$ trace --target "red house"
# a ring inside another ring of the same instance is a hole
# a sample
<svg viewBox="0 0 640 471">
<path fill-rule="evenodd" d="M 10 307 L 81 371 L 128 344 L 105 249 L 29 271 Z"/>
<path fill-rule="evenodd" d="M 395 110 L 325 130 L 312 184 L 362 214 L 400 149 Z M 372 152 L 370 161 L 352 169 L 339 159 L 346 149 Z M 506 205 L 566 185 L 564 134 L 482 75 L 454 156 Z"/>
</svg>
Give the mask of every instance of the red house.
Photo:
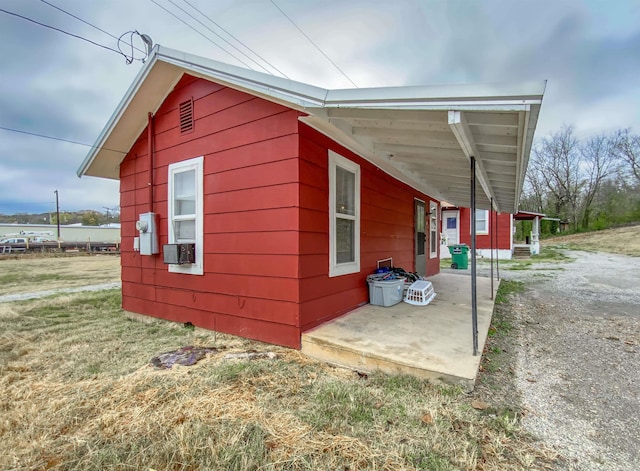
<svg viewBox="0 0 640 471">
<path fill-rule="evenodd" d="M 545 214 L 521 211 L 514 214 L 508 213 L 499 213 L 485 209 L 476 209 L 476 254 L 481 257 L 490 258 L 493 252 L 493 258 L 506 259 L 511 259 L 514 254 L 525 255 L 535 255 L 540 253 L 539 234 L 540 219 L 547 219 Z M 449 245 L 464 244 L 471 246 L 471 208 L 460 208 L 444 204 L 441 208 L 441 243 L 440 258 L 450 258 Z M 525 243 L 514 244 L 515 222 L 519 220 L 529 220 L 533 222 L 533 228 Z"/>
<path fill-rule="evenodd" d="M 494 258 L 505 259 L 511 259 L 514 250 L 513 235 L 513 215 L 509 213 L 498 213 L 485 209 L 476 209 L 476 254 L 481 257 L 490 257 L 492 249 Z M 458 207 L 443 205 L 441 211 L 441 258 L 450 258 L 449 245 L 464 244 L 471 246 L 471 216 L 472 212 L 470 208 Z"/>
<path fill-rule="evenodd" d="M 120 180 L 122 236 L 122 302 L 125 310 L 297 348 L 302 332 L 369 302 L 365 277 L 375 269 L 378 260 L 392 257 L 394 265 L 429 276 L 439 271 L 439 202 L 443 198 L 461 205 L 469 203 L 469 179 L 460 172 L 468 168 L 470 157 L 463 146 L 477 145 L 477 165 L 484 169 L 483 180 L 491 191 L 493 170 L 500 171 L 499 180 L 513 180 L 489 193 L 504 211 L 515 211 L 522 164 L 528 155 L 544 87 L 543 83 L 503 86 L 410 87 L 348 90 L 326 90 L 156 46 L 78 171 L 79 176 L 87 175 Z M 488 207 L 490 196 L 478 194 L 478 205 Z"/>
</svg>

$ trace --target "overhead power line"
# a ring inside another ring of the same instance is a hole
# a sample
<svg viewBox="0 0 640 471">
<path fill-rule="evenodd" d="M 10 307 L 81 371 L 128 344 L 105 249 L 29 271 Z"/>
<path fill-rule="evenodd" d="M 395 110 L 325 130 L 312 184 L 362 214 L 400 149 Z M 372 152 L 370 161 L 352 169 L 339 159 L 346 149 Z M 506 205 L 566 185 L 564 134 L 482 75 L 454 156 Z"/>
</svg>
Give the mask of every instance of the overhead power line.
<svg viewBox="0 0 640 471">
<path fill-rule="evenodd" d="M 216 22 L 203 12 L 187 0 L 182 0 L 189 6 L 210 22 L 216 26 L 241 45 L 268 65 L 273 69 L 286 78 L 289 79 L 287 75 L 259 54 L 253 50 L 243 42 L 218 23 Z M 259 65 L 256 61 L 252 59 L 247 55 L 234 46 L 236 49 L 252 60 Z M 232 45 L 232 44 L 225 40 L 228 44 Z M 265 71 L 265 68 L 261 66 Z"/>
<path fill-rule="evenodd" d="M 226 39 L 190 13 L 183 8 L 178 5 L 172 0 L 166 0 L 181 11 L 188 16 L 197 22 L 213 34 L 219 38 L 230 46 L 238 52 L 261 68 L 265 71 L 271 74 L 271 72 L 262 65 L 255 60 Z"/>
<path fill-rule="evenodd" d="M 2 9 L 0 7 L 0 12 L 13 16 L 20 18 L 43 27 L 51 29 L 72 37 L 82 40 L 104 49 L 109 50 L 118 54 L 119 55 L 124 55 L 119 51 L 117 50 L 83 37 L 66 31 L 56 27 L 42 23 L 22 15 Z"/>
<path fill-rule="evenodd" d="M 329 56 L 320 49 L 314 42 L 286 13 L 276 4 L 274 0 L 270 0 L 273 5 L 282 13 L 301 34 L 322 54 L 354 87 L 358 88 L 354 81 L 349 78 L 345 72 L 333 61 L 331 60 Z"/>
<path fill-rule="evenodd" d="M 67 11 L 45 0 L 39 0 L 43 3 L 85 24 L 105 34 L 118 41 L 122 40 L 109 32 Z M 140 52 L 145 53 L 147 52 L 131 44 L 126 44 L 133 47 Z"/>
<path fill-rule="evenodd" d="M 230 52 L 219 44 L 214 41 L 203 33 L 195 28 L 190 24 L 160 4 L 155 0 L 149 0 L 163 10 L 188 27 L 195 32 L 222 50 L 249 69 L 254 70 L 251 66 Z"/>
<path fill-rule="evenodd" d="M 0 130 L 3 130 L 23 134 L 34 136 L 42 138 L 65 142 L 83 146 L 92 148 L 101 149 L 107 150 L 123 154 L 126 154 L 127 152 L 122 151 L 93 145 L 71 140 L 40 134 L 28 131 L 21 130 L 0 126 Z"/>
</svg>

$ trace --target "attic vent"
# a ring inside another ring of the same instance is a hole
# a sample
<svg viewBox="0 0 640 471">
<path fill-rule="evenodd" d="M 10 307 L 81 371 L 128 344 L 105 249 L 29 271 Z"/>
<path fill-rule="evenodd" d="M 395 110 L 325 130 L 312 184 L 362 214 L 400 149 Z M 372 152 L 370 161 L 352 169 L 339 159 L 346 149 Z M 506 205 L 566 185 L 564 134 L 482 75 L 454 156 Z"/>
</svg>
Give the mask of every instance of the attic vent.
<svg viewBox="0 0 640 471">
<path fill-rule="evenodd" d="M 194 127 L 193 110 L 193 99 L 183 102 L 179 105 L 180 117 L 179 115 L 180 123 L 180 130 L 181 134 L 187 133 L 193 131 Z"/>
</svg>

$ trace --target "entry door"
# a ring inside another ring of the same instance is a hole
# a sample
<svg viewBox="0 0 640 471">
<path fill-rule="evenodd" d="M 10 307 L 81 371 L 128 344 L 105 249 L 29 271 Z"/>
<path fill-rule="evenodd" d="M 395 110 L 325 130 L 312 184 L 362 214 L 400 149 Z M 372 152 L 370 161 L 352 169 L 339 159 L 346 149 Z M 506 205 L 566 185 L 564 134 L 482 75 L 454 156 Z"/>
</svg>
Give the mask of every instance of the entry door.
<svg viewBox="0 0 640 471">
<path fill-rule="evenodd" d="M 418 275 L 426 275 L 426 234 L 425 207 L 425 203 L 419 200 L 415 200 L 414 212 L 415 218 L 415 269 Z"/>
<path fill-rule="evenodd" d="M 446 235 L 447 245 L 454 245 L 459 243 L 458 238 L 458 215 L 457 211 L 443 212 L 443 222 L 445 237 Z"/>
</svg>

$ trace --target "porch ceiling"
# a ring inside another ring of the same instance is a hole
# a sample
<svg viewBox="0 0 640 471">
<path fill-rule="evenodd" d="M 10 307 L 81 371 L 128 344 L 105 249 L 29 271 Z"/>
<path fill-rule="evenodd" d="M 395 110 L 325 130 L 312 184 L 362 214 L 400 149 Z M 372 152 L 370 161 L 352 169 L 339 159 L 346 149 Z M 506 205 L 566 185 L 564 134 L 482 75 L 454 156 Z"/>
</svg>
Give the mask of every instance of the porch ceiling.
<svg viewBox="0 0 640 471">
<path fill-rule="evenodd" d="M 495 209 L 501 212 L 516 212 L 540 104 L 507 105 L 502 108 L 477 106 L 461 106 L 457 109 L 433 109 L 325 108 L 324 113 L 316 112 L 322 118 L 310 117 L 302 119 L 331 137 L 342 135 L 342 143 L 363 154 L 382 169 L 430 195 L 462 207 L 470 207 L 470 160 L 472 156 L 476 158 L 476 204 L 478 208 L 488 209 L 493 198 Z"/>
<path fill-rule="evenodd" d="M 162 47 L 156 46 L 79 169 L 78 176 L 87 175 L 119 179 L 119 165 L 146 125 L 148 112 L 155 112 L 184 73 L 204 78 L 298 110 L 302 113 L 301 120 L 370 161 L 384 171 L 424 193 L 459 206 L 470 207 L 470 158 L 476 158 L 476 206 L 488 210 L 492 198 L 495 210 L 516 213 L 545 86 L 545 82 L 489 85 L 461 85 L 329 90 L 237 67 Z"/>
</svg>

